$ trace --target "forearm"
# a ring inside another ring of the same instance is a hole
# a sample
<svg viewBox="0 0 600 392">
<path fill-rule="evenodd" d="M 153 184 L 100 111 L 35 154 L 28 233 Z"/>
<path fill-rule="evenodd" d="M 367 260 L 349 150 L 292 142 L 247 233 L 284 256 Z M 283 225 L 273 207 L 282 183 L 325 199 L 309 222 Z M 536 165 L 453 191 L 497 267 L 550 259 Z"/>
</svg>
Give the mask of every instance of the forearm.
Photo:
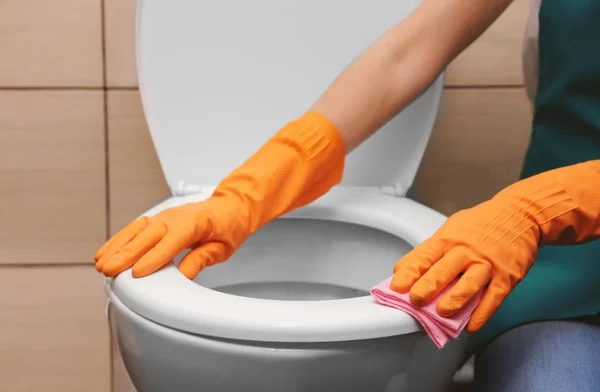
<svg viewBox="0 0 600 392">
<path fill-rule="evenodd" d="M 311 109 L 325 115 L 337 127 L 343 138 L 348 152 L 350 152 L 426 90 L 447 64 L 483 32 L 504 10 L 512 0 L 425 0 L 414 12 L 403 21 L 389 30 L 350 65 L 325 92 Z"/>
</svg>

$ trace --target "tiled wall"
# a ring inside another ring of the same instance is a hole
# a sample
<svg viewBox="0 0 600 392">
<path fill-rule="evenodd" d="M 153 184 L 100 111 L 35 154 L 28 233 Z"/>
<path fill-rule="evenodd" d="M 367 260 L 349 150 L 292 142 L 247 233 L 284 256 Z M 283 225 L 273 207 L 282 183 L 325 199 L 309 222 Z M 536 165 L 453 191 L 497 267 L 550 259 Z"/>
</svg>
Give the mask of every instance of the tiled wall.
<svg viewBox="0 0 600 392">
<path fill-rule="evenodd" d="M 142 211 L 169 195 L 144 120 L 139 98 L 133 60 L 134 0 L 5 0 L 0 3 L 0 313 L 0 389 L 13 392 L 32 391 L 89 392 L 130 391 L 131 386 L 116 351 L 111 348 L 105 314 L 102 281 L 92 267 L 92 254 L 104 239 Z M 487 198 L 504 185 L 516 179 L 528 138 L 531 116 L 522 85 L 519 54 L 528 0 L 516 0 L 503 17 L 449 68 L 446 93 L 441 114 L 413 191 L 415 198 L 448 214 Z"/>
<path fill-rule="evenodd" d="M 5 0 L 0 3 L 0 332 L 0 390 L 15 392 L 47 391 L 56 392 L 78 391 L 105 392 L 110 390 L 110 363 L 109 334 L 104 314 L 104 297 L 101 280 L 93 268 L 90 255 L 106 236 L 106 173 L 101 4 L 100 0 Z"/>
</svg>

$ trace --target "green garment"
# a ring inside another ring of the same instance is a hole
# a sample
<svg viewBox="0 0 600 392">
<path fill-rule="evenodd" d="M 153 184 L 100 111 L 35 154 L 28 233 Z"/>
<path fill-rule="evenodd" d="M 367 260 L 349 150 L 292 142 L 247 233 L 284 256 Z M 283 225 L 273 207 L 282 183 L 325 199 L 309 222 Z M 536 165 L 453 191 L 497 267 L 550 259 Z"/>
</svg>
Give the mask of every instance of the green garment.
<svg viewBox="0 0 600 392">
<path fill-rule="evenodd" d="M 524 178 L 552 169 L 590 160 L 600 159 L 600 0 L 542 0 L 539 18 L 539 83 L 536 97 L 532 136 L 522 172 Z M 535 263 L 526 277 L 513 291 L 486 325 L 471 337 L 472 347 L 486 342 L 509 329 L 524 323 L 544 320 L 573 318 L 581 316 L 594 315 L 600 313 L 600 240 L 585 245 L 571 246 L 549 246 L 541 248 Z"/>
</svg>

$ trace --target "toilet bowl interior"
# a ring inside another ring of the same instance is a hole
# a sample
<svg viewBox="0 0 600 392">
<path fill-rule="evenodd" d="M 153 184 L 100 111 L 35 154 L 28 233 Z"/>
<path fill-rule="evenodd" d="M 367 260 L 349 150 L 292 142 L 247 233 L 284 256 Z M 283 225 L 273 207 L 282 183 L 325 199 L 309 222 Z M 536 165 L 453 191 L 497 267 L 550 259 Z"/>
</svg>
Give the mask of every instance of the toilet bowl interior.
<svg viewBox="0 0 600 392">
<path fill-rule="evenodd" d="M 246 241 L 242 247 L 226 262 L 205 269 L 196 277 L 195 283 L 214 290 L 235 295 L 262 299 L 296 301 L 310 301 L 342 299 L 369 295 L 370 288 L 391 274 L 394 263 L 412 248 L 406 241 L 392 234 L 369 227 L 343 222 L 328 220 L 286 218 L 276 220 L 265 226 Z M 181 260 L 182 254 L 175 260 L 176 264 Z"/>
</svg>

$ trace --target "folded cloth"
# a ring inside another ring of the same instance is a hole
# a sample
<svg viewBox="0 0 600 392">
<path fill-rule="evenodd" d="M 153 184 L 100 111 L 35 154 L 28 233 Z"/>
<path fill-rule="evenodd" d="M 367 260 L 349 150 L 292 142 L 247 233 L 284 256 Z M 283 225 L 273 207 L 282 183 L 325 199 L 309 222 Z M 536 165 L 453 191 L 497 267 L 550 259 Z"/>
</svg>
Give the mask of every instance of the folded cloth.
<svg viewBox="0 0 600 392">
<path fill-rule="evenodd" d="M 422 307 L 413 306 L 409 297 L 409 293 L 400 294 L 389 289 L 392 276 L 371 289 L 371 294 L 379 304 L 401 310 L 415 318 L 422 326 L 430 337 L 439 348 L 443 348 L 451 338 L 456 339 L 465 327 L 480 300 L 483 293 L 477 295 L 457 314 L 449 318 L 445 318 L 438 315 L 436 309 L 437 302 L 445 295 L 458 280 L 448 285 L 432 302 Z"/>
</svg>

